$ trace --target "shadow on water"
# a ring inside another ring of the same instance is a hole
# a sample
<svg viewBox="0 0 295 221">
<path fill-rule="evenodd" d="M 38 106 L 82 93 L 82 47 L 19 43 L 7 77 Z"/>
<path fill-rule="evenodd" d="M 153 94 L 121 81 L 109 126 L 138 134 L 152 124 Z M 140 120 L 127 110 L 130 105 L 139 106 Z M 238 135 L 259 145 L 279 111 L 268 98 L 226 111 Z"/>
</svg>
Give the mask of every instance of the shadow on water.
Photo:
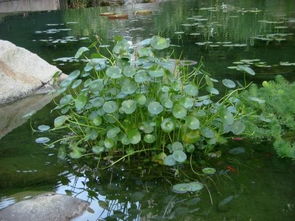
<svg viewBox="0 0 295 221">
<path fill-rule="evenodd" d="M 202 220 L 295 220 L 294 162 L 278 158 L 269 152 L 271 144 L 259 146 L 255 144 L 234 142 L 228 147 L 222 147 L 224 155 L 220 158 L 209 161 L 211 165 L 203 164 L 205 166 L 215 166 L 219 174 L 206 181 L 211 197 L 205 188 L 200 194 L 176 194 L 171 191 L 171 185 L 179 182 L 180 178 L 174 176 L 176 171 L 154 165 L 119 165 L 112 169 L 95 171 L 96 162 L 88 162 L 88 166 L 74 162 L 62 163 L 57 160 L 55 148 L 47 148 L 34 142 L 37 137 L 48 137 L 53 141 L 56 134 L 32 133 L 31 127 L 36 128 L 41 124 L 52 125 L 53 116 L 49 114 L 54 105 L 50 103 L 26 122 L 3 116 L 9 112 L 5 109 L 1 115 L 1 130 L 9 131 L 14 127 L 23 124 L 6 135 L 0 141 L 0 209 L 20 200 L 45 191 L 53 191 L 70 194 L 91 202 L 91 208 L 80 220 Z M 175 51 L 174 55 L 177 59 L 182 54 L 183 59 L 198 61 L 202 58 L 208 70 L 218 78 L 233 78 L 239 80 L 243 77 L 240 73 L 227 67 L 234 66 L 243 59 L 261 59 L 250 64 L 257 73 L 256 77 L 251 80 L 259 81 L 272 78 L 277 74 L 284 74 L 290 79 L 294 79 L 295 21 L 295 6 L 293 0 L 276 1 L 272 0 L 244 1 L 204 1 L 184 0 L 182 1 L 169 1 L 158 4 L 139 5 L 113 8 L 109 7 L 47 12 L 40 12 L 2 17 L 0 21 L 0 38 L 9 40 L 34 52 L 60 68 L 66 73 L 80 66 L 83 61 L 76 60 L 72 57 L 80 46 L 87 46 L 97 37 L 102 41 L 101 50 L 106 50 L 113 36 L 120 34 L 133 41 L 138 41 L 158 33 L 171 38 Z M 130 15 L 128 20 L 109 20 L 99 14 L 107 11 L 121 12 Z M 244 147 L 247 153 L 236 156 L 229 154 L 227 148 Z M 133 11 L 145 8 L 152 10 L 153 14 L 145 16 L 135 16 Z M 28 101 L 21 109 L 27 113 L 27 107 L 32 105 Z M 187 171 L 186 175 L 180 174 L 181 178 L 187 176 L 199 178 Z M 8 122 L 20 122 L 12 124 Z"/>
</svg>

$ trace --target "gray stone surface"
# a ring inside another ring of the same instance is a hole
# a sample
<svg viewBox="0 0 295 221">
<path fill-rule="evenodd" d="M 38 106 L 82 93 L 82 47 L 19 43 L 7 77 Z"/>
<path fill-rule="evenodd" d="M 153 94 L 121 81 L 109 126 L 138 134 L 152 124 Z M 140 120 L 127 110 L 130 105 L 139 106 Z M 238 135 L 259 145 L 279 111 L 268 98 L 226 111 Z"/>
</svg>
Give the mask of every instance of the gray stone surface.
<svg viewBox="0 0 295 221">
<path fill-rule="evenodd" d="M 50 82 L 56 72 L 61 72 L 58 68 L 48 63 L 35 54 L 23 48 L 17 46 L 13 44 L 8 41 L 0 40 L 0 104 L 9 103 L 32 94 L 42 87 Z"/>
<path fill-rule="evenodd" d="M 8 207 L 0 211 L 0 221 L 68 221 L 82 214 L 86 210 L 89 205 L 89 203 L 79 199 L 64 195 L 52 193 L 47 193 L 35 197 L 31 199 L 22 201 Z"/>
</svg>

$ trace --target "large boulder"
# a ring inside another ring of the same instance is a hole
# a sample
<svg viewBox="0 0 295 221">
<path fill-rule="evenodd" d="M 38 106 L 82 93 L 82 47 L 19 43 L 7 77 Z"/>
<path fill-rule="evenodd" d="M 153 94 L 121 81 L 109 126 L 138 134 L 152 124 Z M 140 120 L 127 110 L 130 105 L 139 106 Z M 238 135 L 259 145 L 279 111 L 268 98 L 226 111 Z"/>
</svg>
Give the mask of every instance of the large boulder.
<svg viewBox="0 0 295 221">
<path fill-rule="evenodd" d="M 35 54 L 23 48 L 17 46 L 8 41 L 0 40 L 0 104 L 9 103 L 34 93 L 39 89 L 48 86 L 53 77 L 56 72 L 61 72 L 56 66 L 51 65 L 41 58 Z"/>
<path fill-rule="evenodd" d="M 76 217 L 81 215 L 88 207 L 89 203 L 85 201 L 65 195 L 58 194 L 52 193 L 46 193 L 27 200 L 21 201 L 6 208 L 0 211 L 0 221 L 68 221 Z"/>
</svg>

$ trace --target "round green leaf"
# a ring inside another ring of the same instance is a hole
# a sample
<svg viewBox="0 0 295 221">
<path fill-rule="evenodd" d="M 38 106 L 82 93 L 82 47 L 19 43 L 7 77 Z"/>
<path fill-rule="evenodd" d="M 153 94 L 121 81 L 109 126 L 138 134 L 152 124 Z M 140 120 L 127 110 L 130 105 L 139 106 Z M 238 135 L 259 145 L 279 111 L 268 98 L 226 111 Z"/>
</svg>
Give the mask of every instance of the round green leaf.
<svg viewBox="0 0 295 221">
<path fill-rule="evenodd" d="M 185 109 L 182 105 L 178 104 L 175 104 L 177 105 L 174 105 L 172 112 L 174 117 L 180 119 L 184 119 L 182 118 L 186 117 L 187 113 L 186 107 Z"/>
<path fill-rule="evenodd" d="M 75 100 L 75 106 L 77 110 L 81 110 L 86 104 L 88 99 L 86 95 L 87 94 L 80 94 Z"/>
<path fill-rule="evenodd" d="M 204 174 L 212 175 L 216 173 L 216 169 L 215 168 L 211 168 L 207 167 L 209 168 L 203 168 L 202 171 Z"/>
<path fill-rule="evenodd" d="M 162 69 L 158 69 L 160 70 L 149 71 L 149 75 L 152 77 L 156 78 L 164 76 L 164 70 Z"/>
<path fill-rule="evenodd" d="M 176 162 L 173 156 L 171 155 L 169 155 L 165 157 L 163 163 L 164 165 L 168 166 L 172 166 L 176 165 Z"/>
<path fill-rule="evenodd" d="M 50 126 L 46 125 L 39 125 L 38 128 L 39 131 L 42 132 L 48 131 L 50 128 Z"/>
<path fill-rule="evenodd" d="M 146 134 L 144 137 L 144 141 L 147 143 L 154 143 L 156 141 L 156 137 L 154 135 L 150 134 Z"/>
<path fill-rule="evenodd" d="M 207 138 L 214 138 L 215 136 L 215 132 L 211 129 L 207 127 L 205 129 L 204 127 L 201 131 L 202 135 Z"/>
<path fill-rule="evenodd" d="M 174 151 L 172 155 L 173 155 L 173 157 L 177 162 L 182 163 L 187 159 L 187 155 L 182 151 L 181 150 L 177 150 L 175 151 Z"/>
<path fill-rule="evenodd" d="M 235 88 L 236 87 L 236 83 L 233 81 L 229 79 L 223 79 L 222 82 L 225 87 L 230 88 Z"/>
<path fill-rule="evenodd" d="M 121 131 L 119 127 L 115 127 L 110 129 L 107 131 L 107 137 L 110 138 L 115 138 L 120 132 Z"/>
<path fill-rule="evenodd" d="M 75 80 L 72 85 L 72 89 L 74 89 L 81 85 L 82 81 L 81 79 L 77 79 L 79 80 Z"/>
<path fill-rule="evenodd" d="M 140 132 L 136 129 L 132 129 L 128 131 L 127 132 L 127 137 L 130 142 L 130 143 L 135 144 L 139 143 L 141 140 L 141 136 Z"/>
<path fill-rule="evenodd" d="M 175 125 L 174 121 L 170 118 L 167 118 L 163 120 L 161 124 L 161 127 L 164 132 L 169 133 L 175 129 Z"/>
<path fill-rule="evenodd" d="M 150 80 L 150 78 L 146 71 L 141 70 L 139 71 L 135 74 L 134 80 L 138 83 L 142 83 L 146 82 Z"/>
<path fill-rule="evenodd" d="M 151 44 L 152 48 L 159 50 L 161 50 L 169 47 L 170 45 L 170 40 L 168 39 L 157 36 L 153 36 L 151 40 Z"/>
<path fill-rule="evenodd" d="M 239 135 L 243 133 L 245 129 L 246 128 L 244 123 L 241 121 L 235 121 L 232 126 L 232 131 L 235 135 Z"/>
<path fill-rule="evenodd" d="M 96 154 L 102 154 L 100 153 L 104 152 L 105 148 L 101 146 L 93 146 L 92 148 L 92 152 Z"/>
<path fill-rule="evenodd" d="M 145 104 L 147 99 L 145 95 L 141 94 L 140 94 L 136 96 L 136 100 L 139 105 L 144 105 Z"/>
<path fill-rule="evenodd" d="M 199 129 L 200 125 L 200 123 L 198 119 L 196 117 L 192 116 L 188 116 L 186 119 L 186 123 L 189 129 L 190 128 L 192 130 L 194 130 Z"/>
<path fill-rule="evenodd" d="M 198 92 L 198 87 L 195 85 L 193 84 L 189 84 L 184 87 L 184 91 L 187 95 L 192 96 L 197 96 L 199 91 Z"/>
<path fill-rule="evenodd" d="M 70 103 L 73 99 L 72 95 L 65 95 L 65 96 L 61 98 L 59 104 L 60 102 L 60 105 L 64 106 Z"/>
<path fill-rule="evenodd" d="M 133 77 L 136 73 L 136 69 L 134 67 L 130 66 L 126 66 L 125 68 L 124 66 L 123 73 L 124 75 L 128 77 Z"/>
<path fill-rule="evenodd" d="M 66 122 L 66 121 L 68 117 L 66 115 L 62 115 L 60 116 L 56 118 L 55 117 L 54 123 L 54 127 L 57 127 L 55 128 L 60 127 Z"/>
<path fill-rule="evenodd" d="M 148 106 L 148 110 L 152 115 L 156 115 L 160 114 L 163 110 L 164 109 L 162 105 L 158 102 L 153 101 L 151 102 L 150 102 Z"/>
<path fill-rule="evenodd" d="M 130 99 L 131 100 L 127 100 L 123 101 L 121 105 L 122 105 L 121 108 L 122 111 L 127 114 L 132 114 L 136 109 L 136 103 L 135 101 Z"/>
<path fill-rule="evenodd" d="M 125 79 L 122 84 L 121 91 L 125 94 L 133 94 L 137 89 L 137 84 L 133 81 L 129 79 Z"/>
<path fill-rule="evenodd" d="M 104 140 L 104 145 L 106 149 L 110 149 L 115 146 L 115 141 L 112 139 L 108 138 Z"/>
<path fill-rule="evenodd" d="M 116 66 L 113 66 L 109 67 L 106 71 L 106 75 L 111 78 L 113 79 L 117 79 L 121 77 L 122 76 L 121 71 L 122 70 L 118 67 Z"/>
<path fill-rule="evenodd" d="M 113 113 L 117 111 L 118 107 L 117 103 L 114 101 L 109 101 L 105 102 L 103 106 L 103 110 L 107 113 Z"/>
<path fill-rule="evenodd" d="M 178 142 L 174 142 L 173 144 L 172 142 L 171 148 L 173 152 L 176 151 L 183 151 L 183 147 L 182 143 Z"/>
<path fill-rule="evenodd" d="M 35 142 L 39 144 L 44 144 L 49 142 L 51 140 L 47 137 L 40 137 L 36 139 Z"/>
</svg>

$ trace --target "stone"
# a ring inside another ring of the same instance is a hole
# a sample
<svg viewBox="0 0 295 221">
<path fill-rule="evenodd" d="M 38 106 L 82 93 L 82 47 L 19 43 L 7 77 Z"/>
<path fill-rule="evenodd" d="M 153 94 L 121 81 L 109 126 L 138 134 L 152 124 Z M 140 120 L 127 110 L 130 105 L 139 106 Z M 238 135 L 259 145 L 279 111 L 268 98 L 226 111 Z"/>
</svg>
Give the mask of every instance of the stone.
<svg viewBox="0 0 295 221">
<path fill-rule="evenodd" d="M 56 67 L 48 63 L 37 55 L 23 48 L 17 46 L 8 41 L 0 40 L 0 104 L 10 103 L 19 99 L 35 93 L 40 89 L 45 87 L 50 88 L 54 74 L 61 71 Z"/>
<path fill-rule="evenodd" d="M 74 218 L 79 216 L 88 208 L 89 204 L 88 202 L 69 196 L 60 194 L 52 193 L 45 193 L 47 194 L 42 194 L 27 200 L 21 201 L 1 210 L 0 211 L 0 221 L 23 221 L 27 220 L 34 221 L 68 221 Z"/>
</svg>

